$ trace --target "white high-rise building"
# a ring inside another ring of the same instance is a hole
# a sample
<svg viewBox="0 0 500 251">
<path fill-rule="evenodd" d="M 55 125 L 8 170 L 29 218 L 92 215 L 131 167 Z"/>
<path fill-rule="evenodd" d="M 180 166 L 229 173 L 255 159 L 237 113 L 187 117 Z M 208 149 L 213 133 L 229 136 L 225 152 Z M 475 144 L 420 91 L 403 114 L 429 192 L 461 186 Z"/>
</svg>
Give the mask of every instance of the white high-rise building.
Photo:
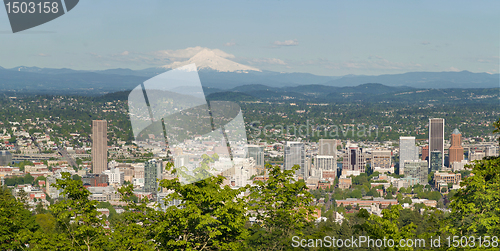
<svg viewBox="0 0 500 251">
<path fill-rule="evenodd" d="M 399 154 L 399 174 L 402 175 L 404 174 L 404 163 L 405 161 L 409 161 L 418 160 L 418 148 L 415 144 L 415 137 L 405 137 L 401 136 L 399 142 L 400 142 L 399 147 L 400 145 Z"/>
<path fill-rule="evenodd" d="M 308 171 L 306 166 L 305 145 L 304 143 L 298 142 L 287 142 L 284 149 L 284 170 L 291 170 L 294 165 L 299 165 L 300 169 L 296 171 L 296 174 L 306 179 Z"/>
</svg>

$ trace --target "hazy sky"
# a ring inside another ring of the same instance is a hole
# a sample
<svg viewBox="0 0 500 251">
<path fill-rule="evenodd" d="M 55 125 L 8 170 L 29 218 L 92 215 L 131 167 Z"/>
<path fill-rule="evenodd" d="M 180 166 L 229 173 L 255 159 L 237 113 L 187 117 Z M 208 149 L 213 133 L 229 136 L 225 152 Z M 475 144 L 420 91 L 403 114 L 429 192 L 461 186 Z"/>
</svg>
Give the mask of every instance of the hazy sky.
<svg viewBox="0 0 500 251">
<path fill-rule="evenodd" d="M 474 72 L 499 73 L 500 23 L 500 1 L 299 1 L 281 0 L 211 1 L 117 0 L 82 0 L 74 9 L 56 20 L 23 32 L 12 34 L 5 10 L 0 10 L 0 66 L 7 68 L 27 66 L 100 70 L 111 68 L 123 68 L 140 69 L 159 66 L 185 60 L 197 49 L 187 49 L 196 46 L 212 49 L 218 49 L 228 54 L 231 60 L 265 70 L 288 72 L 306 72 L 321 75 L 333 75 L 360 74 L 373 75 L 399 73 L 413 71 L 447 71 L 468 70 Z"/>
</svg>

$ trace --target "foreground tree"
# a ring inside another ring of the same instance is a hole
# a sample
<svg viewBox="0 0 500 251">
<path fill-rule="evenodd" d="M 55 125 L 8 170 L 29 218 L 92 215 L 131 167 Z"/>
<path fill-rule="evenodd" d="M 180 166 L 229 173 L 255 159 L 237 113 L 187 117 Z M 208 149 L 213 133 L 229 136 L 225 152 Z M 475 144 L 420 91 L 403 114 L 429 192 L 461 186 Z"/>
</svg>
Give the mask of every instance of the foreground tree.
<svg viewBox="0 0 500 251">
<path fill-rule="evenodd" d="M 500 134 L 500 119 L 494 123 L 493 124 L 494 128 L 495 128 L 493 132 L 494 133 Z M 498 137 L 499 144 L 500 146 L 500 137 Z"/>
<path fill-rule="evenodd" d="M 473 164 L 472 174 L 460 183 L 464 188 L 458 190 L 456 194 L 454 195 L 450 204 L 451 211 L 451 216 L 445 229 L 454 235 L 468 236 L 471 235 L 483 236 L 487 235 L 492 236 L 500 236 L 500 157 L 488 157 L 484 159 L 477 161 Z"/>
<path fill-rule="evenodd" d="M 23 232 L 35 232 L 39 227 L 30 211 L 26 209 L 24 204 L 20 201 L 15 199 L 8 188 L 0 186 L 0 250 L 22 250 L 22 248 L 26 248 L 25 243 L 19 239 Z"/>
<path fill-rule="evenodd" d="M 279 166 L 265 165 L 269 175 L 267 181 L 257 181 L 255 186 L 251 188 L 250 195 L 250 210 L 255 218 L 255 222 L 251 228 L 252 235 L 248 240 L 248 248 L 256 250 L 284 250 L 289 248 L 291 243 L 291 239 L 293 235 L 301 236 L 305 233 L 301 232 L 309 224 L 315 220 L 314 208 L 311 204 L 313 200 L 313 196 L 308 192 L 307 187 L 302 180 L 297 181 L 293 178 L 295 171 L 299 169 L 298 165 L 294 166 L 291 170 L 281 170 Z"/>
<path fill-rule="evenodd" d="M 358 228 L 366 232 L 368 236 L 372 239 L 390 239 L 394 241 L 394 244 L 399 244 L 399 241 L 403 239 L 405 240 L 408 239 L 415 238 L 416 229 L 416 225 L 413 223 L 407 224 L 406 226 L 400 227 L 399 224 L 400 212 L 403 208 L 399 205 L 394 205 L 387 209 L 382 210 L 383 217 L 377 216 L 373 214 L 368 216 L 368 213 L 364 216 L 368 219 Z M 389 248 L 386 250 L 414 250 L 410 247 L 400 247 L 397 245 L 393 245 L 393 248 Z"/>
<path fill-rule="evenodd" d="M 221 186 L 225 178 L 221 176 L 208 178 L 191 184 L 183 185 L 176 179 L 172 180 L 162 180 L 160 184 L 163 188 L 173 191 L 166 198 L 164 203 L 169 203 L 175 200 L 180 201 L 179 205 L 172 205 L 167 208 L 154 230 L 155 235 L 154 238 L 156 242 L 161 244 L 160 250 L 238 250 L 242 248 L 243 240 L 247 237 L 248 231 L 244 226 L 248 219 L 246 215 L 246 203 L 240 196 L 246 188 L 233 189 L 228 186 Z"/>
<path fill-rule="evenodd" d="M 73 180 L 70 173 L 62 173 L 62 179 L 58 179 L 54 186 L 59 189 L 62 189 L 62 196 L 66 198 L 51 206 L 50 209 L 55 216 L 58 225 L 61 229 L 63 234 L 67 235 L 70 245 L 73 250 L 103 250 L 108 242 L 107 236 L 110 232 L 104 229 L 105 222 L 100 216 L 97 210 L 96 206 L 98 202 L 93 200 L 89 200 L 90 192 L 85 188 L 80 180 Z"/>
</svg>

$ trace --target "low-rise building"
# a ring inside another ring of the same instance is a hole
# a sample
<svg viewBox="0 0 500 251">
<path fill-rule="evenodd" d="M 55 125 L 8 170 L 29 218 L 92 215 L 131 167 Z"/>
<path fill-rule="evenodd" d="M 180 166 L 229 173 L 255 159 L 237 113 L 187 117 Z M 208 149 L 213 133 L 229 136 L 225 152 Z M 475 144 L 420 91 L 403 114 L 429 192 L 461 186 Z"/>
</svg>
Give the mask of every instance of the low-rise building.
<svg viewBox="0 0 500 251">
<path fill-rule="evenodd" d="M 342 189 L 349 189 L 352 185 L 352 181 L 351 177 L 347 177 L 343 175 L 339 178 L 339 182 L 338 187 Z"/>
<path fill-rule="evenodd" d="M 438 172 L 434 173 L 434 184 L 437 188 L 437 184 L 440 182 L 443 182 L 447 184 L 450 183 L 459 185 L 459 184 L 461 180 L 461 174 L 459 173 L 446 172 L 442 172 L 436 171 Z"/>
<path fill-rule="evenodd" d="M 363 200 L 355 198 L 350 198 L 343 200 L 336 200 L 337 207 L 343 205 L 345 208 L 345 206 L 350 205 L 354 207 L 358 205 L 361 207 L 369 206 L 373 205 L 377 205 L 381 208 L 384 208 L 389 206 L 390 205 L 395 205 L 399 202 L 395 199 L 386 199 L 378 197 L 379 198 L 373 198 L 373 200 Z"/>
<path fill-rule="evenodd" d="M 110 170 L 106 170 L 102 173 L 108 176 L 108 180 L 109 184 L 123 184 L 125 174 L 119 168 L 115 168 Z"/>
</svg>

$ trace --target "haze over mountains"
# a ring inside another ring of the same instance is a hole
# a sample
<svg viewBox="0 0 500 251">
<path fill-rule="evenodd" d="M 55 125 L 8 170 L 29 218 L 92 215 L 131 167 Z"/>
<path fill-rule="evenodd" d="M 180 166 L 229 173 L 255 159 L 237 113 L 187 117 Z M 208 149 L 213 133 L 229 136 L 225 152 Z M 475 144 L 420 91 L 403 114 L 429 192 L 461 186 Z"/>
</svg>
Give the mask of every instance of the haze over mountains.
<svg viewBox="0 0 500 251">
<path fill-rule="evenodd" d="M 0 68 L 0 90 L 12 92 L 49 93 L 55 94 L 60 93 L 99 94 L 120 91 L 130 90 L 153 76 L 184 65 L 193 63 L 197 65 L 202 85 L 207 89 L 230 90 L 237 87 L 248 88 L 253 84 L 258 90 L 258 84 L 273 88 L 305 86 L 297 89 L 298 93 L 307 93 L 308 89 L 315 85 L 314 89 L 334 87 L 353 87 L 369 83 L 377 83 L 389 87 L 408 87 L 420 89 L 473 88 L 498 88 L 500 81 L 499 74 L 473 73 L 468 71 L 454 72 L 412 72 L 400 74 L 389 74 L 376 76 L 350 75 L 338 77 L 332 76 L 320 76 L 307 73 L 282 73 L 262 70 L 232 61 L 211 51 L 202 50 L 187 61 L 177 62 L 160 67 L 141 70 L 119 69 L 113 69 L 97 71 L 83 71 L 64 68 L 58 69 L 31 67 L 17 67 L 10 69 Z"/>
</svg>

